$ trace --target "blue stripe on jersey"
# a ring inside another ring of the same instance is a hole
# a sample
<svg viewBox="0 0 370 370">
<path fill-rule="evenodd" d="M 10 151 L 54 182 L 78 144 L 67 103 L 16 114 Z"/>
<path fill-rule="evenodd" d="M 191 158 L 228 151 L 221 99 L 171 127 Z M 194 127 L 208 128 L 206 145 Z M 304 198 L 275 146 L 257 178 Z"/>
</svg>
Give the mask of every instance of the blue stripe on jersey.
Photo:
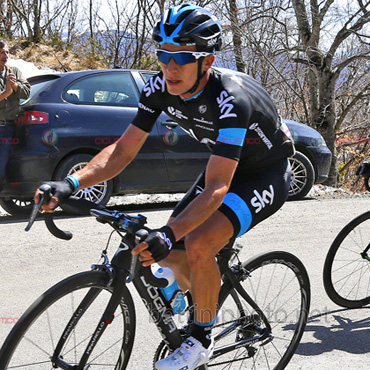
<svg viewBox="0 0 370 370">
<path fill-rule="evenodd" d="M 244 145 L 244 141 L 247 130 L 248 129 L 240 128 L 224 128 L 219 130 L 219 134 L 216 141 L 219 142 L 227 144 L 239 146 L 243 146 Z"/>
<path fill-rule="evenodd" d="M 223 203 L 229 207 L 237 216 L 240 223 L 240 229 L 238 237 L 244 234 L 249 228 L 252 222 L 252 214 L 249 208 L 243 199 L 238 195 L 234 193 L 227 193 L 223 201 Z"/>
</svg>

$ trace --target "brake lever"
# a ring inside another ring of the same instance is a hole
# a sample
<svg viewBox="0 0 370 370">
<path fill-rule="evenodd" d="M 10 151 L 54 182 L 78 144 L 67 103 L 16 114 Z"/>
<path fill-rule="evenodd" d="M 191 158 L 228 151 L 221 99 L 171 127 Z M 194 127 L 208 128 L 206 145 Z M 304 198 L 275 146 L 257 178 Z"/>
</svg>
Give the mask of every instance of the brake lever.
<svg viewBox="0 0 370 370">
<path fill-rule="evenodd" d="M 130 274 L 127 280 L 127 283 L 131 282 L 135 277 L 137 270 L 139 266 L 139 255 L 135 255 L 131 257 Z M 141 229 L 136 232 L 135 237 L 135 244 L 137 245 L 141 243 L 148 235 L 148 231 L 144 229 Z"/>
<path fill-rule="evenodd" d="M 51 196 L 51 186 L 47 184 L 42 184 L 39 189 L 40 195 L 40 199 L 38 204 L 34 204 L 28 223 L 25 229 L 25 231 L 29 231 L 31 228 L 43 204 L 47 204 L 50 202 Z"/>
</svg>

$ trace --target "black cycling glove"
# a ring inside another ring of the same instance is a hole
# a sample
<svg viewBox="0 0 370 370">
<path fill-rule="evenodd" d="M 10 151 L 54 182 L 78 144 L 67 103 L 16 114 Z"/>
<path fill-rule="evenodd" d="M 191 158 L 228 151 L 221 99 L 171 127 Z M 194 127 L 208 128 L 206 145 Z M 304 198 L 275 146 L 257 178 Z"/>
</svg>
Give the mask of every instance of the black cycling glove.
<svg viewBox="0 0 370 370">
<path fill-rule="evenodd" d="M 51 188 L 51 194 L 57 198 L 60 199 L 65 199 L 71 196 L 75 191 L 76 190 L 74 185 L 72 181 L 68 178 L 65 179 L 60 181 L 58 181 L 46 182 L 45 184 L 49 185 Z"/>
<path fill-rule="evenodd" d="M 154 230 L 149 234 L 145 240 L 146 243 L 148 243 L 148 251 L 150 251 L 154 260 L 158 262 L 166 258 L 169 254 L 173 245 L 177 241 L 172 230 L 169 226 L 164 226 L 159 229 Z"/>
</svg>

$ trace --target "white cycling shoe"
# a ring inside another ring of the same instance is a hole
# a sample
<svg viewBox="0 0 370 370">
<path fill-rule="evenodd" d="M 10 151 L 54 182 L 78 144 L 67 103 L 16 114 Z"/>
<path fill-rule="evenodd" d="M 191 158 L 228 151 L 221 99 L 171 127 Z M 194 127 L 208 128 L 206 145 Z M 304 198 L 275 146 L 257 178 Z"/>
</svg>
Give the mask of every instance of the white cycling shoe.
<svg viewBox="0 0 370 370">
<path fill-rule="evenodd" d="M 208 363 L 213 353 L 214 348 L 214 344 L 213 339 L 211 344 L 208 349 L 204 348 L 200 342 L 193 337 L 189 337 L 184 341 L 180 347 L 167 357 L 163 359 L 156 362 L 155 367 L 156 370 L 193 370 L 202 365 Z"/>
</svg>

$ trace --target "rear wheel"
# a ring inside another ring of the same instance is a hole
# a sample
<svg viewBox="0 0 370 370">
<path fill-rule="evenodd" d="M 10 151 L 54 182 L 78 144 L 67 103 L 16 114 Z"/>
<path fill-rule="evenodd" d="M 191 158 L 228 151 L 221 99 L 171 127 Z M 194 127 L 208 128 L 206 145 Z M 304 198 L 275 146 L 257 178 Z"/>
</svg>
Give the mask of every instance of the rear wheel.
<svg viewBox="0 0 370 370">
<path fill-rule="evenodd" d="M 81 357 L 88 345 L 111 296 L 111 290 L 107 286 L 108 276 L 105 272 L 90 271 L 75 275 L 64 280 L 48 290 L 23 314 L 6 339 L 0 351 L 0 370 L 10 369 L 33 370 L 48 370 L 61 366 L 54 366 L 52 357 L 58 347 L 58 359 L 62 360 L 72 368 L 78 365 Z M 133 301 L 127 288 L 116 311 L 114 320 L 107 327 L 92 352 L 86 366 L 90 369 L 105 370 L 112 369 L 121 370 L 125 369 L 131 353 L 135 332 L 135 313 Z"/>
<path fill-rule="evenodd" d="M 232 288 L 230 283 L 226 283 L 222 288 L 220 294 L 220 306 L 213 332 L 215 339 L 215 359 L 210 361 L 207 366 L 218 369 L 273 369 L 278 370 L 286 367 L 294 353 L 302 337 L 308 317 L 310 304 L 310 285 L 308 275 L 304 266 L 294 255 L 284 252 L 270 252 L 256 256 L 243 264 L 237 273 L 241 286 L 239 291 Z M 223 347 L 233 344 L 238 344 L 238 349 L 217 357 L 217 353 L 222 353 Z M 245 299 L 245 291 L 259 307 L 261 312 L 251 307 Z"/>
</svg>

